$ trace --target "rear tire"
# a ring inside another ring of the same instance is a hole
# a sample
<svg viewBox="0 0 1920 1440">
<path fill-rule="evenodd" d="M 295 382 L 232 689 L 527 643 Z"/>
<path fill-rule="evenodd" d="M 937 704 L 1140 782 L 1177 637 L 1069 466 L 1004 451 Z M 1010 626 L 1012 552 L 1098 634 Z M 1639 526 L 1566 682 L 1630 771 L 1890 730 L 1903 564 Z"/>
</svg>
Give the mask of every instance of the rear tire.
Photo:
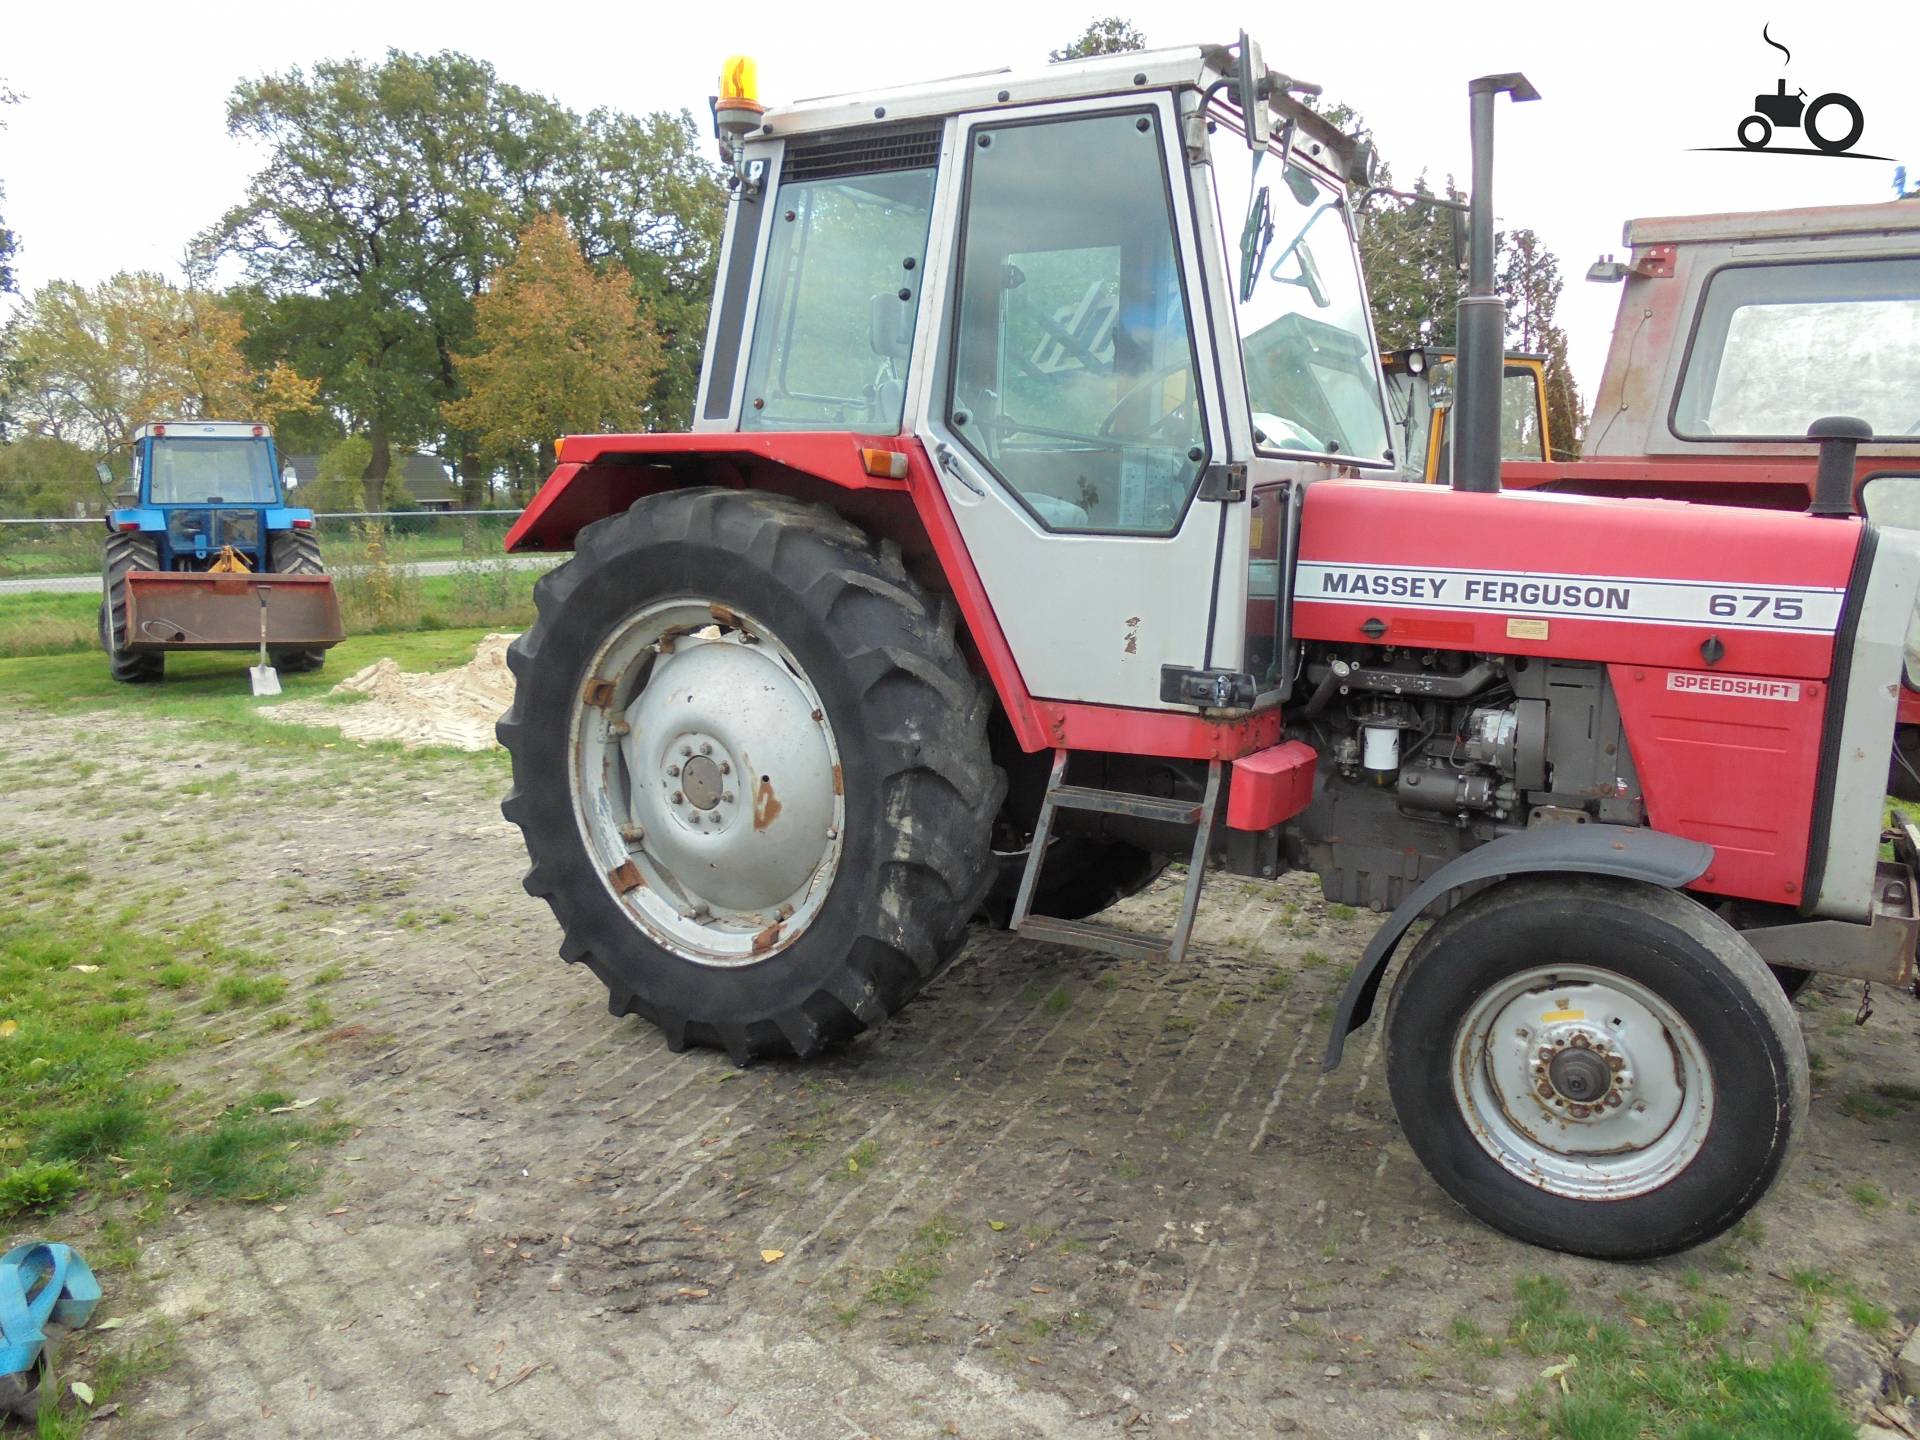
<svg viewBox="0 0 1920 1440">
<path fill-rule="evenodd" d="M 326 574 L 317 539 L 310 531 L 289 530 L 272 534 L 269 539 L 268 566 L 273 573 L 290 574 Z M 324 665 L 325 651 L 320 649 L 271 650 L 269 659 L 275 668 L 283 673 L 301 673 L 317 671 Z"/>
<path fill-rule="evenodd" d="M 537 620 L 508 650 L 517 693 L 496 733 L 513 760 L 513 787 L 501 809 L 522 830 L 532 862 L 525 889 L 548 902 L 562 928 L 561 957 L 588 966 L 608 986 L 610 1011 L 650 1019 L 673 1047 L 722 1046 L 738 1062 L 769 1054 L 807 1055 L 891 1016 L 954 958 L 993 875 L 991 827 L 1004 787 L 985 738 L 992 694 L 959 654 L 949 609 L 935 605 L 906 573 L 898 556 L 826 508 L 767 494 L 703 488 L 655 495 L 580 532 L 575 556 L 536 584 Z"/>
<path fill-rule="evenodd" d="M 100 623 L 102 649 L 108 654 L 112 679 L 122 683 L 152 683 L 164 678 L 165 656 L 159 652 L 136 652 L 126 648 L 127 593 L 126 576 L 132 571 L 158 571 L 160 567 L 158 541 L 142 532 L 110 532 L 104 548 L 102 596 Z"/>
<path fill-rule="evenodd" d="M 1740 935 L 1692 899 L 1655 886 L 1594 877 L 1516 879 L 1492 887 L 1438 921 L 1419 943 L 1395 985 L 1386 1018 L 1388 1082 L 1404 1135 L 1437 1182 L 1472 1215 L 1528 1243 L 1607 1260 L 1649 1259 L 1687 1249 L 1723 1232 L 1758 1202 L 1781 1171 L 1805 1121 L 1808 1084 L 1804 1043 L 1782 987 Z"/>
</svg>

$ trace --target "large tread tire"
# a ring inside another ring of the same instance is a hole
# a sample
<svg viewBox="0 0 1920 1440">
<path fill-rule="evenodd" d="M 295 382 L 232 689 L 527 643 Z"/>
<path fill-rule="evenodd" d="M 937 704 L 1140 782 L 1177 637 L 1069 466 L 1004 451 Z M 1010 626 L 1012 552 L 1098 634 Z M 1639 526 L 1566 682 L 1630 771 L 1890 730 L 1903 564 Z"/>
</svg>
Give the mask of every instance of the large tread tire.
<svg viewBox="0 0 1920 1440">
<path fill-rule="evenodd" d="M 1031 910 L 1038 915 L 1068 919 L 1085 919 L 1148 887 L 1167 867 L 1172 858 L 1125 842 L 1070 835 L 1057 837 L 1046 859 Z M 1004 929 L 1009 925 L 1028 857 L 1023 851 L 997 855 L 995 879 L 980 913 L 989 924 Z"/>
<path fill-rule="evenodd" d="M 1405 1137 L 1435 1179 L 1457 1203 L 1484 1222 L 1532 1244 L 1600 1259 L 1645 1261 L 1693 1247 L 1725 1231 L 1758 1202 L 1781 1173 L 1806 1123 L 1808 1076 L 1804 1042 L 1788 998 L 1749 944 L 1711 912 L 1684 895 L 1647 884 L 1594 877 L 1541 877 L 1509 881 L 1492 887 L 1443 917 L 1422 937 L 1395 984 L 1385 1019 L 1388 1083 Z M 1450 1083 L 1455 1033 L 1476 999 L 1493 986 L 1554 956 L 1620 973 L 1661 997 L 1694 1030 L 1711 1071 L 1715 1108 L 1704 1142 L 1689 1164 L 1657 1188 L 1628 1198 L 1583 1200 L 1551 1193 L 1519 1179 L 1491 1156 L 1472 1131 Z"/>
<path fill-rule="evenodd" d="M 986 730 L 993 696 L 958 650 L 951 608 L 934 603 L 906 573 L 895 546 L 878 543 L 828 508 L 764 493 L 702 488 L 652 495 L 580 532 L 573 559 L 542 576 L 535 588 L 537 619 L 507 652 L 517 692 L 496 733 L 513 760 L 513 785 L 501 812 L 522 830 L 532 863 L 524 888 L 549 904 L 562 929 L 561 956 L 591 969 L 607 986 L 612 1014 L 637 1014 L 659 1026 L 674 1050 L 697 1044 L 723 1048 L 739 1063 L 765 1055 L 808 1055 L 892 1016 L 954 958 L 994 875 L 991 830 L 1005 781 L 990 759 Z M 585 670 L 610 630 L 645 604 L 690 596 L 763 618 L 807 673 L 840 748 L 846 818 L 844 847 L 828 895 L 801 935 L 763 960 L 732 966 L 703 964 L 660 945 L 614 897 L 589 853 L 573 808 L 572 736 Z"/>
<path fill-rule="evenodd" d="M 137 652 L 126 649 L 127 574 L 134 571 L 157 571 L 160 567 L 158 542 L 152 536 L 138 532 L 110 532 L 103 554 L 103 587 L 100 623 L 102 648 L 108 655 L 113 680 L 128 684 L 157 682 L 164 677 L 165 655 L 158 652 Z"/>
<path fill-rule="evenodd" d="M 289 530 L 272 534 L 269 539 L 268 567 L 274 574 L 326 574 L 317 538 L 309 531 Z M 283 673 L 305 673 L 320 670 L 325 663 L 325 651 L 321 649 L 271 650 L 269 658 L 274 667 Z"/>
</svg>

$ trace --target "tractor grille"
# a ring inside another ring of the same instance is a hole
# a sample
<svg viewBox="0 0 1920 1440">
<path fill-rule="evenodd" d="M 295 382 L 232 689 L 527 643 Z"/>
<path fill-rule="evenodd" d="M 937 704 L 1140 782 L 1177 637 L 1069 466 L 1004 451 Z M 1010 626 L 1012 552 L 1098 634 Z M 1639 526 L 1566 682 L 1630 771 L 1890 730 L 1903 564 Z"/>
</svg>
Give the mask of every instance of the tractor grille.
<svg viewBox="0 0 1920 1440">
<path fill-rule="evenodd" d="M 783 157 L 782 182 L 800 182 L 932 167 L 937 161 L 941 132 L 938 125 L 929 128 L 869 130 L 824 140 L 791 144 Z"/>
<path fill-rule="evenodd" d="M 238 549 L 257 550 L 261 542 L 261 524 L 259 512 L 252 510 L 224 510 L 216 512 L 217 544 L 231 545 Z"/>
<path fill-rule="evenodd" d="M 177 552 L 194 552 L 202 539 L 208 550 L 216 550 L 227 544 L 240 550 L 257 552 L 261 544 L 261 516 L 257 510 L 246 509 L 176 511 L 168 515 L 169 547 Z"/>
</svg>

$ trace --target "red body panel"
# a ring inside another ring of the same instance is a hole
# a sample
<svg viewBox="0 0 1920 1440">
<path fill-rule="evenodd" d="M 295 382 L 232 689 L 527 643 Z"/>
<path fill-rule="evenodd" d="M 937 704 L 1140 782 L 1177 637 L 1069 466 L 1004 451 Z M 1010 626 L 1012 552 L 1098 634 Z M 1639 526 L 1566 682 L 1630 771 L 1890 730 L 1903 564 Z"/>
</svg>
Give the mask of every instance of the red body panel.
<svg viewBox="0 0 1920 1440">
<path fill-rule="evenodd" d="M 1306 809 L 1312 798 L 1318 754 L 1312 747 L 1296 739 L 1234 760 L 1226 821 L 1228 828 L 1245 831 L 1263 831 L 1283 823 Z"/>
<path fill-rule="evenodd" d="M 1503 488 L 1623 498 L 1652 498 L 1802 512 L 1811 504 L 1816 465 L 1812 457 L 1770 453 L 1747 456 L 1720 454 L 1691 458 L 1623 458 L 1600 456 L 1568 461 L 1507 461 L 1500 467 Z M 1891 473 L 1920 473 L 1920 452 L 1907 462 L 1880 455 L 1855 458 L 1855 504 L 1858 509 L 1860 485 L 1870 477 Z"/>
<path fill-rule="evenodd" d="M 1715 863 L 1691 888 L 1797 906 L 1811 825 L 1826 687 L 1818 682 L 1759 681 L 1745 694 L 1712 694 L 1689 685 L 1690 673 L 1616 665 L 1609 671 L 1645 795 L 1649 821 L 1655 828 L 1715 846 Z M 1744 678 L 1716 675 L 1724 683 Z"/>
<path fill-rule="evenodd" d="M 880 523 L 906 549 L 930 549 L 959 609 L 981 666 L 994 686 L 1017 742 L 1028 752 L 1057 748 L 1197 759 L 1233 759 L 1277 743 L 1283 722 L 1277 709 L 1238 719 L 1217 720 L 1193 713 L 1144 710 L 1039 699 L 1029 693 L 924 448 L 914 436 L 866 437 L 847 432 L 701 432 L 566 437 L 560 464 L 505 539 L 508 551 L 567 549 L 585 525 L 626 508 L 641 496 L 680 485 L 716 484 L 777 490 L 797 475 L 850 492 L 866 492 L 881 502 Z M 879 447 L 907 454 L 910 473 L 905 481 L 874 477 L 863 469 L 861 447 Z"/>
<path fill-rule="evenodd" d="M 1845 590 L 1862 528 L 1860 522 L 1658 502 L 1592 501 L 1576 497 L 1473 493 L 1390 482 L 1329 481 L 1310 487 L 1305 500 L 1298 558 L 1301 566 L 1383 566 L 1681 585 L 1799 586 L 1836 600 Z M 1626 613 L 1619 619 L 1452 607 L 1445 596 L 1424 605 L 1365 598 L 1336 603 L 1312 599 L 1302 587 L 1295 592 L 1294 635 L 1300 637 L 1701 669 L 1703 642 L 1717 635 L 1726 649 L 1716 668 L 1745 674 L 1825 678 L 1830 671 L 1833 631 L 1751 630 L 1740 621 L 1654 624 Z M 1387 625 L 1376 641 L 1360 627 L 1375 617 Z"/>
<path fill-rule="evenodd" d="M 1418 605 L 1393 598 L 1295 604 L 1296 636 L 1368 643 L 1362 624 L 1377 619 L 1387 626 L 1379 642 L 1606 662 L 1651 822 L 1657 828 L 1714 845 L 1716 862 L 1695 889 L 1797 905 L 1805 864 L 1834 634 L 1740 629 L 1732 621 L 1540 615 L 1446 606 L 1465 586 L 1458 580 Z M 1301 563 L 1434 568 L 1438 556 L 1455 577 L 1473 570 L 1603 580 L 1607 591 L 1712 582 L 1709 593 L 1790 586 L 1821 594 L 1845 590 L 1862 530 L 1860 522 L 1656 502 L 1588 502 L 1512 494 L 1485 495 L 1367 482 L 1326 482 L 1307 492 L 1299 551 Z M 1711 635 L 1725 645 L 1724 659 L 1709 667 L 1700 648 Z"/>
</svg>

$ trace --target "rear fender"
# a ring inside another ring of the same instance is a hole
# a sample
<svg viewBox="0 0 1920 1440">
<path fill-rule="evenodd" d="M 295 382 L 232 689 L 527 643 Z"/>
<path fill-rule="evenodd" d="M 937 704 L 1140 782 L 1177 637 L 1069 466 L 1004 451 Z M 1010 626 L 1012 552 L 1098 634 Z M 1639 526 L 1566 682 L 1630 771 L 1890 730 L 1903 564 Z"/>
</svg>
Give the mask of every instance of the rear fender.
<svg viewBox="0 0 1920 1440">
<path fill-rule="evenodd" d="M 1650 829 L 1609 825 L 1551 825 L 1501 836 L 1458 857 L 1435 872 L 1400 904 L 1371 939 L 1345 990 L 1333 1026 L 1322 1069 L 1330 1071 L 1339 1066 L 1346 1037 L 1369 1019 L 1387 966 L 1408 928 L 1449 892 L 1466 885 L 1531 873 L 1580 873 L 1641 880 L 1667 888 L 1682 888 L 1703 874 L 1714 859 L 1713 846 Z"/>
</svg>

